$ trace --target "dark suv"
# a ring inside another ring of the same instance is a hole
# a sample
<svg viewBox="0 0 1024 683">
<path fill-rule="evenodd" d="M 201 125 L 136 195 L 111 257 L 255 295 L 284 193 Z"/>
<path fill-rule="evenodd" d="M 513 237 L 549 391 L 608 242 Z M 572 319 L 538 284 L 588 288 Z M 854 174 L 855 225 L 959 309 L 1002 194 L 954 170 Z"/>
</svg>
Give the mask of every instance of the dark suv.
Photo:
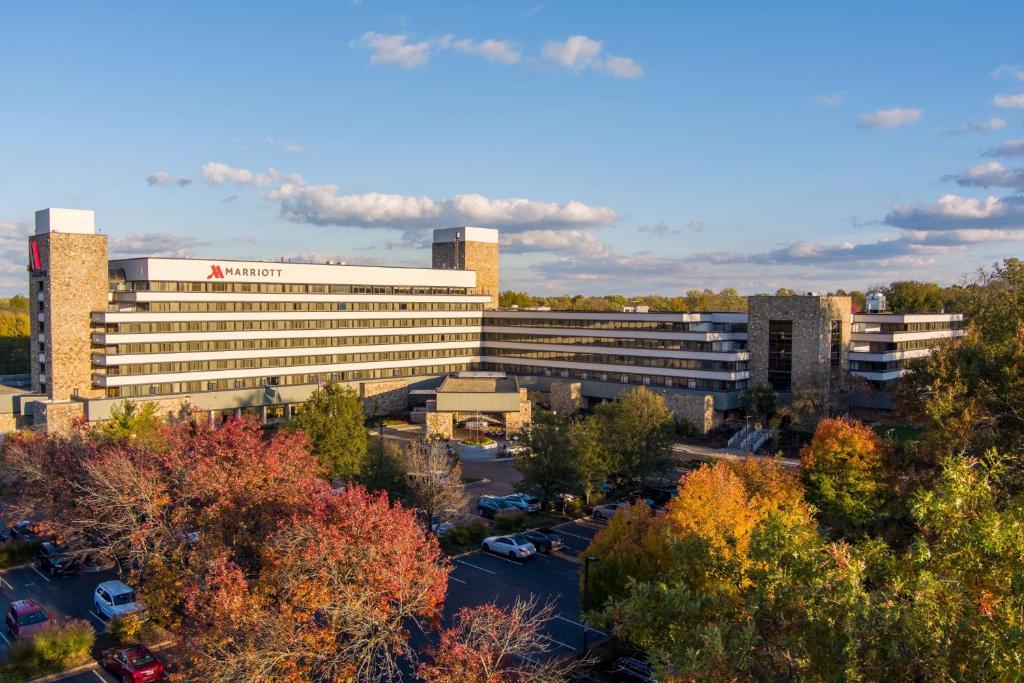
<svg viewBox="0 0 1024 683">
<path fill-rule="evenodd" d="M 82 569 L 82 563 L 76 559 L 69 556 L 65 549 L 55 542 L 47 541 L 40 544 L 37 553 L 37 562 L 40 569 L 47 570 L 52 576 L 67 576 L 78 574 Z"/>
<path fill-rule="evenodd" d="M 479 497 L 477 508 L 480 514 L 487 518 L 492 518 L 499 512 L 516 509 L 513 505 L 502 498 L 487 495 Z"/>
</svg>

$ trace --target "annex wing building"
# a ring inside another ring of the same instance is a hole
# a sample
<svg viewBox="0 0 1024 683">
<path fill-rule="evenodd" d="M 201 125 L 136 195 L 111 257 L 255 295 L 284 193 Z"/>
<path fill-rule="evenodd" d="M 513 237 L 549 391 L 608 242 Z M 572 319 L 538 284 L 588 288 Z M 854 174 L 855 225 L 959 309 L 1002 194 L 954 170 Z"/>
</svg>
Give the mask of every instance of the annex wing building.
<svg viewBox="0 0 1024 683">
<path fill-rule="evenodd" d="M 624 389 L 643 385 L 663 394 L 670 408 L 701 430 L 712 429 L 728 412 L 740 410 L 740 393 L 751 384 L 767 384 L 783 395 L 812 385 L 830 391 L 849 388 L 853 376 L 883 387 L 906 371 L 905 362 L 962 333 L 962 316 L 852 312 L 848 296 L 751 296 L 748 312 L 659 313 L 636 309 L 610 313 L 499 309 L 499 232 L 493 229 L 466 227 L 435 229 L 430 269 L 218 259 L 156 258 L 108 259 L 107 237 L 96 231 L 92 211 L 54 208 L 36 212 L 36 229 L 28 243 L 31 320 L 31 390 L 0 397 L 0 428 L 28 424 L 51 430 L 65 429 L 74 421 L 108 419 L 112 406 L 123 400 L 156 402 L 168 417 L 198 413 L 214 420 L 248 413 L 266 421 L 285 418 L 325 382 L 342 382 L 356 390 L 371 413 L 385 414 L 408 409 L 417 397 L 437 389 L 448 376 L 483 374 L 513 378 L 519 392 L 536 391 L 555 409 L 572 410 L 615 397 Z"/>
</svg>

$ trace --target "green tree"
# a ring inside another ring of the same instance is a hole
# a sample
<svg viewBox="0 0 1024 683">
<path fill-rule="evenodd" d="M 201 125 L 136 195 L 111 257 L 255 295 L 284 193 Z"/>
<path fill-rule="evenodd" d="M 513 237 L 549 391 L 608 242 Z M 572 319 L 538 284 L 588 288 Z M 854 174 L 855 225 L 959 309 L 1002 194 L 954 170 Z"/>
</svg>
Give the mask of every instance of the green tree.
<svg viewBox="0 0 1024 683">
<path fill-rule="evenodd" d="M 24 374 L 30 371 L 29 341 L 30 337 L 30 323 L 27 311 L 27 298 L 16 296 L 9 299 L 0 299 L 0 374 Z"/>
<path fill-rule="evenodd" d="M 989 270 L 982 269 L 978 274 L 975 281 L 961 296 L 960 305 L 969 323 L 976 328 L 986 341 L 993 344 L 1011 343 L 1024 324 L 1024 262 L 1016 258 L 1010 258 L 996 264 Z"/>
<path fill-rule="evenodd" d="M 522 308 L 537 306 L 536 301 L 528 293 L 508 290 L 499 293 L 499 306 L 505 308 L 515 306 Z"/>
<path fill-rule="evenodd" d="M 755 384 L 741 392 L 740 397 L 742 403 L 751 416 L 760 421 L 766 421 L 776 411 L 777 403 L 777 397 L 775 392 L 768 384 Z"/>
<path fill-rule="evenodd" d="M 299 408 L 290 426 L 305 433 L 311 444 L 312 451 L 328 476 L 350 479 L 356 479 L 365 465 L 368 446 L 368 438 L 363 408 L 353 389 L 334 383 L 329 383 L 314 392 L 306 403 Z"/>
<path fill-rule="evenodd" d="M 944 309 L 945 298 L 943 288 L 936 283 L 916 281 L 899 281 L 891 283 L 888 287 L 883 288 L 889 310 L 902 313 L 936 313 Z"/>
<path fill-rule="evenodd" d="M 375 491 L 381 490 L 387 492 L 392 500 L 402 500 L 408 495 L 408 481 L 406 460 L 401 449 L 393 442 L 378 438 L 370 438 L 366 456 L 357 478 L 368 490 Z"/>
<path fill-rule="evenodd" d="M 812 441 L 801 450 L 801 474 L 808 500 L 818 508 L 825 524 L 840 536 L 860 532 L 877 518 L 884 502 L 883 472 L 882 467 L 883 447 L 880 439 L 870 427 L 856 420 L 847 418 L 832 418 L 819 422 Z"/>
<path fill-rule="evenodd" d="M 589 505 L 596 486 L 606 480 L 609 472 L 609 452 L 602 438 L 601 428 L 595 418 L 574 421 L 569 430 L 570 451 L 578 482 L 577 492 L 583 496 L 585 502 Z"/>
<path fill-rule="evenodd" d="M 152 402 L 136 402 L 125 400 L 111 406 L 111 418 L 98 423 L 93 429 L 93 433 L 100 441 L 108 443 L 131 443 L 144 448 L 151 448 L 159 446 L 161 439 L 159 432 L 164 423 L 158 415 L 158 405 Z"/>
<path fill-rule="evenodd" d="M 567 417 L 547 411 L 539 411 L 533 415 L 532 423 L 523 436 L 522 442 L 526 449 L 516 454 L 514 460 L 515 466 L 523 476 L 518 485 L 521 489 L 535 494 L 546 504 L 551 502 L 557 494 L 575 491 L 579 488 L 580 473 L 573 456 L 573 447 L 570 438 L 570 425 Z"/>
<path fill-rule="evenodd" d="M 663 397 L 643 387 L 621 393 L 617 400 L 597 406 L 593 418 L 597 421 L 603 441 L 610 455 L 609 468 L 612 474 L 623 483 L 634 486 L 640 484 L 650 476 L 668 471 L 672 467 L 671 446 L 675 431 L 673 416 L 666 406 Z"/>
</svg>

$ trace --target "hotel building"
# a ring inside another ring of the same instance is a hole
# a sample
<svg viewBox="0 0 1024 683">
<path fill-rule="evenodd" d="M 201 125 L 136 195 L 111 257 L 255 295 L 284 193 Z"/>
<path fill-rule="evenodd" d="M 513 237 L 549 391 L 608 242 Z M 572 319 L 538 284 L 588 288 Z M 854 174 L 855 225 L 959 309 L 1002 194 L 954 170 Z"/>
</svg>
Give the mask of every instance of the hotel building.
<svg viewBox="0 0 1024 683">
<path fill-rule="evenodd" d="M 485 371 L 513 376 L 521 389 L 543 392 L 553 408 L 571 410 L 614 397 L 625 388 L 644 385 L 663 394 L 672 410 L 705 431 L 740 406 L 740 392 L 752 383 L 768 383 L 783 395 L 812 384 L 832 391 L 848 387 L 851 373 L 881 384 L 903 373 L 902 361 L 926 353 L 939 341 L 962 333 L 959 315 L 851 314 L 848 296 L 750 297 L 749 313 L 655 313 L 644 311 L 602 313 L 497 309 L 499 278 L 498 230 L 469 227 L 435 229 L 431 269 L 212 259 L 152 258 L 108 259 L 106 236 L 96 232 L 92 211 L 47 208 L 36 213 L 36 232 L 29 240 L 32 364 L 32 390 L 0 401 L 0 427 L 26 423 L 53 430 L 65 429 L 74 419 L 108 419 L 112 405 L 124 400 L 155 401 L 168 417 L 197 411 L 213 419 L 249 413 L 267 421 L 285 417 L 324 382 L 343 382 L 354 388 L 372 413 L 384 414 L 409 408 L 410 397 L 436 389 L 449 374 Z"/>
</svg>

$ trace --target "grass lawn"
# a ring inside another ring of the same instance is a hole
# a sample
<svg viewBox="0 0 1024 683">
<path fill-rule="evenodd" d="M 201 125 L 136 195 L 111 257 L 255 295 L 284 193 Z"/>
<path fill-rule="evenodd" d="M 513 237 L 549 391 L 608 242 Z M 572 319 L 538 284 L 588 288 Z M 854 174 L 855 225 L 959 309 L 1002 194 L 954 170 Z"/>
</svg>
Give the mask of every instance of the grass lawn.
<svg viewBox="0 0 1024 683">
<path fill-rule="evenodd" d="M 895 426 L 876 424 L 873 428 L 877 435 L 884 440 L 890 436 L 897 445 L 902 445 L 918 439 L 921 431 L 919 428 L 907 425 Z"/>
<path fill-rule="evenodd" d="M 484 480 L 484 477 L 480 476 L 462 476 L 462 484 L 471 484 L 479 482 Z"/>
</svg>

